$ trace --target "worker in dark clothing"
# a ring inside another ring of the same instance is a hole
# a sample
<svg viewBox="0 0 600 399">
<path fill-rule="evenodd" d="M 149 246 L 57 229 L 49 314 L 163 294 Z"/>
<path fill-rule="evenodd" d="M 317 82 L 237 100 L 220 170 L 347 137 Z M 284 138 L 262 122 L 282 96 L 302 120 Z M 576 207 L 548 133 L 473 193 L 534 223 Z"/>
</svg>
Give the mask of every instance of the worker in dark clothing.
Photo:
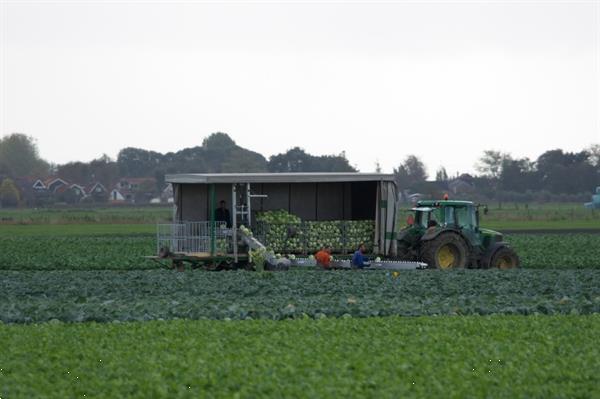
<svg viewBox="0 0 600 399">
<path fill-rule="evenodd" d="M 215 221 L 218 225 L 224 223 L 226 224 L 227 228 L 231 228 L 231 221 L 230 214 L 227 208 L 226 207 L 226 202 L 222 199 L 219 204 L 221 205 L 215 211 Z"/>
<path fill-rule="evenodd" d="M 427 224 L 428 228 L 434 227 L 437 227 L 438 225 L 437 221 L 433 219 L 431 219 L 430 221 L 429 219 L 428 226 Z"/>
<path fill-rule="evenodd" d="M 364 254 L 366 251 L 366 247 L 364 243 L 361 243 L 358 248 L 356 252 L 353 254 L 352 261 L 352 267 L 362 268 L 367 267 L 371 264 L 369 262 L 365 260 Z"/>
</svg>

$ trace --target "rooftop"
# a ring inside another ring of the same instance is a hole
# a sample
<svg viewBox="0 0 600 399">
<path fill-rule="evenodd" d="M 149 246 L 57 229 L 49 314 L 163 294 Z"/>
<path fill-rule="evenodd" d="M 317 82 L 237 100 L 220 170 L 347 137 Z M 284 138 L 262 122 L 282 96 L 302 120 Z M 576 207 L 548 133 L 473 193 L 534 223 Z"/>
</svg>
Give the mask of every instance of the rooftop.
<svg viewBox="0 0 600 399">
<path fill-rule="evenodd" d="M 339 182 L 376 181 L 394 181 L 394 174 L 366 173 L 225 173 L 193 174 L 178 174 L 166 175 L 165 181 L 171 183 L 200 184 L 223 183 L 307 183 L 326 182 L 324 183 Z"/>
<path fill-rule="evenodd" d="M 422 207 L 429 207 L 450 206 L 463 206 L 474 205 L 472 201 L 456 200 L 422 200 L 417 202 L 417 206 Z"/>
</svg>

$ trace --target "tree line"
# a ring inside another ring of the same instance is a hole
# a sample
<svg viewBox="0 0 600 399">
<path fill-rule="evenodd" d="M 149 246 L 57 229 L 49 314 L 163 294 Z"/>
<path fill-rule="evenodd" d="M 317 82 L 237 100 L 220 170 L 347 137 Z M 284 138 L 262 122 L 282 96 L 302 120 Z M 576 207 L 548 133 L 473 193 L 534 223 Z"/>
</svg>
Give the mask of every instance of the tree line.
<svg viewBox="0 0 600 399">
<path fill-rule="evenodd" d="M 7 135 L 0 139 L 0 198 L 18 195 L 16 180 L 26 177 L 42 178 L 50 176 L 58 176 L 69 181 L 84 184 L 100 181 L 105 187 L 110 187 L 123 177 L 155 177 L 157 192 L 164 187 L 165 174 L 182 173 L 289 172 L 356 172 L 344 153 L 318 156 L 311 155 L 298 146 L 267 158 L 260 154 L 241 147 L 225 133 L 217 132 L 205 138 L 201 145 L 174 152 L 163 153 L 132 147 L 122 149 L 115 160 L 105 155 L 88 162 L 71 162 L 64 164 L 53 164 L 41 158 L 34 138 L 18 133 Z M 472 195 L 493 199 L 504 196 L 506 200 L 521 200 L 544 199 L 543 193 L 550 195 L 584 195 L 600 184 L 600 144 L 594 144 L 579 152 L 567 152 L 560 149 L 546 151 L 534 160 L 527 158 L 516 158 L 507 153 L 494 150 L 485 151 L 475 166 L 478 173 L 449 176 L 444 167 L 436 171 L 435 176 L 430 180 L 425 164 L 416 155 L 409 155 L 393 172 L 399 187 L 405 193 L 421 192 L 433 196 L 447 189 L 447 184 L 458 179 L 464 181 L 466 187 L 473 186 Z"/>
<path fill-rule="evenodd" d="M 156 193 L 165 187 L 164 178 L 165 174 L 184 173 L 287 172 L 353 172 L 357 171 L 349 162 L 344 154 L 316 156 L 308 153 L 299 147 L 295 147 L 267 159 L 263 155 L 241 147 L 225 133 L 217 132 L 205 138 L 200 146 L 186 148 L 176 152 L 163 153 L 130 147 L 122 149 L 115 160 L 105 155 L 88 162 L 71 162 L 63 164 L 52 164 L 40 158 L 34 138 L 20 133 L 11 134 L 0 139 L 0 181 L 8 181 L 2 188 L 0 184 L 0 197 L 10 197 L 9 202 L 19 202 L 13 198 L 18 195 L 17 180 L 25 177 L 42 179 L 49 176 L 58 176 L 68 181 L 83 184 L 100 181 L 107 188 L 113 186 L 119 178 L 130 177 L 154 177 L 156 181 Z"/>
<path fill-rule="evenodd" d="M 575 199 L 581 197 L 588 197 L 595 186 L 600 186 L 600 144 L 594 144 L 579 152 L 568 152 L 558 149 L 546 151 L 534 160 L 527 158 L 514 158 L 511 154 L 493 150 L 484 151 L 475 166 L 478 174 L 462 174 L 450 179 L 444 167 L 437 170 L 433 181 L 429 181 L 425 165 L 417 156 L 409 155 L 394 171 L 398 186 L 414 192 L 423 191 L 431 195 L 438 195 L 440 190 L 448 181 L 458 179 L 473 187 L 472 193 L 482 198 L 515 201 Z M 432 182 L 439 183 L 436 185 L 426 184 Z"/>
</svg>

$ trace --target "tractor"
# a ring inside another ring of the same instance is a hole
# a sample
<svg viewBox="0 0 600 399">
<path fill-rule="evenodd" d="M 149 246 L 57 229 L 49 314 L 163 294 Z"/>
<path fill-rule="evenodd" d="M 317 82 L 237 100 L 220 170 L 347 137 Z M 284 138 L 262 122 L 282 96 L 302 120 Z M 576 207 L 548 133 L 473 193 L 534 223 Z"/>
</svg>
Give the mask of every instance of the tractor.
<svg viewBox="0 0 600 399">
<path fill-rule="evenodd" d="M 458 268 L 490 268 L 509 269 L 519 267 L 519 258 L 513 249 L 504 241 L 501 233 L 479 227 L 479 206 L 470 201 L 444 200 L 423 200 L 418 202 L 415 207 L 410 210 L 415 212 L 409 216 L 408 226 L 399 232 L 398 239 L 398 254 L 403 259 L 421 261 L 427 263 L 429 268 L 445 269 Z"/>
</svg>

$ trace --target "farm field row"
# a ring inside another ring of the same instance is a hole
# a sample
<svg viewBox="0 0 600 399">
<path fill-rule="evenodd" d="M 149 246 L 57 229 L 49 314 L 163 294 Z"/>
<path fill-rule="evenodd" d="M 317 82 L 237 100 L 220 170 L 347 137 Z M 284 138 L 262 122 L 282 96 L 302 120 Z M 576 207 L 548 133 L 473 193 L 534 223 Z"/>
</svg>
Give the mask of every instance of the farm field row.
<svg viewBox="0 0 600 399">
<path fill-rule="evenodd" d="M 0 269 L 24 270 L 28 269 L 37 270 L 48 270 L 67 269 L 78 270 L 101 269 L 148 269 L 160 267 L 157 263 L 142 257 L 156 254 L 156 248 L 155 237 L 148 235 L 128 236 L 124 237 L 105 235 L 99 236 L 54 236 L 44 235 L 36 236 L 32 235 L 12 238 L 0 237 Z"/>
<path fill-rule="evenodd" d="M 84 270 L 119 269 L 117 270 L 150 269 L 161 267 L 156 263 L 142 257 L 156 254 L 155 236 L 150 234 L 112 235 L 84 235 L 68 234 L 64 235 L 31 234 L 20 236 L 10 237 L 0 234 L 0 270 L 55 270 L 59 269 Z M 548 268 L 553 269 L 600 268 L 600 234 L 585 234 L 516 234 L 505 237 L 507 241 L 515 248 L 520 257 L 523 268 Z"/>
<path fill-rule="evenodd" d="M 142 223 L 127 223 L 126 222 L 109 224 L 104 223 L 58 224 L 0 224 L 0 237 L 6 237 L 52 235 L 120 235 L 143 234 L 156 234 L 156 224 Z M 484 227 L 500 231 L 527 231 L 538 232 L 550 231 L 554 232 L 580 230 L 584 232 L 588 229 L 591 233 L 600 231 L 600 220 L 581 220 L 576 222 L 554 221 L 498 221 L 486 223 Z"/>
<path fill-rule="evenodd" d="M 410 271 L 401 272 L 397 278 L 384 271 L 320 271 L 294 270 L 286 272 L 260 273 L 243 271 L 225 272 L 176 272 L 165 270 L 143 271 L 76 271 L 2 272 L 3 288 L 0 292 L 0 321 L 7 323 L 23 323 L 51 321 L 82 322 L 140 321 L 177 318 L 194 319 L 266 319 L 345 317 L 493 314 L 585 314 L 600 313 L 600 270 L 522 270 Z"/>
<path fill-rule="evenodd" d="M 126 223 L 117 223 L 107 224 L 97 223 L 91 224 L 5 224 L 0 226 L 0 237 L 54 236 L 109 235 L 113 236 L 130 235 L 156 235 L 156 224 Z M 588 230 L 595 233 L 600 232 L 600 221 L 592 220 L 587 220 L 569 223 L 549 221 L 543 222 L 531 222 L 501 221 L 485 224 L 486 228 L 501 231 L 512 231 L 516 232 L 523 231 L 535 233 L 543 233 L 547 231 L 557 233 L 579 230 L 585 233 Z"/>
<path fill-rule="evenodd" d="M 7 224 L 0 227 L 0 237 L 57 236 L 79 236 L 98 235 L 117 236 L 140 235 L 156 235 L 156 224 L 117 223 L 115 224 L 39 224 L 19 225 Z M 567 234 L 574 231 L 591 234 L 600 232 L 600 222 L 592 221 L 583 221 L 578 223 L 532 222 L 500 222 L 487 224 L 485 227 L 503 232 L 508 231 L 517 233 L 521 231 L 532 234 L 542 234 L 549 231 L 555 234 Z"/>
<path fill-rule="evenodd" d="M 172 216 L 172 206 L 114 206 L 112 207 L 100 207 L 78 208 L 74 207 L 22 209 L 0 209 L 0 224 L 6 225 L 15 224 L 19 225 L 40 224 L 93 224 L 98 223 L 102 224 L 139 223 L 154 223 L 158 221 L 168 221 Z"/>
<path fill-rule="evenodd" d="M 120 236 L 143 235 L 148 236 L 156 234 L 156 224 L 127 224 L 42 224 L 20 225 L 0 225 L 0 238 L 27 237 L 33 236 L 37 237 L 44 236 L 56 236 L 60 237 L 69 236 Z"/>
<path fill-rule="evenodd" d="M 579 230 L 589 230 L 600 231 L 600 219 L 590 220 L 562 220 L 556 221 L 552 220 L 540 221 L 516 220 L 503 220 L 491 221 L 482 225 L 484 227 L 499 231 L 519 231 L 521 230 L 532 231 Z"/>
<path fill-rule="evenodd" d="M 52 323 L 28 325 L 0 325 L 0 342 L 5 343 L 0 359 L 0 397 L 138 397 L 349 397 L 424 397 L 565 398 L 570 397 L 591 398 L 600 395 L 600 349 L 592 338 L 600 328 L 600 315 L 587 316 L 498 316 L 338 319 L 270 321 L 266 320 L 238 321 L 186 320 L 122 323 Z"/>
</svg>

